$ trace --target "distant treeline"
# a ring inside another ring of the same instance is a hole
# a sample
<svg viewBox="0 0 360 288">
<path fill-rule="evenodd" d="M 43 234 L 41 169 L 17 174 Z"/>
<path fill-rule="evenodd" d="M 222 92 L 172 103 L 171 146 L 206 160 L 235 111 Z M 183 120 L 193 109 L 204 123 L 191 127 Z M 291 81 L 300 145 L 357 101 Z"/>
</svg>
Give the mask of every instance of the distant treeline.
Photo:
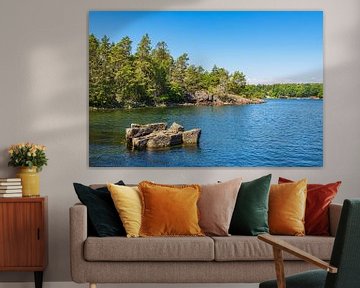
<svg viewBox="0 0 360 288">
<path fill-rule="evenodd" d="M 134 54 L 132 50 L 132 40 L 128 37 L 124 37 L 117 43 L 110 43 L 110 39 L 106 36 L 98 40 L 92 33 L 89 37 L 89 106 L 98 108 L 135 107 L 173 104 L 186 102 L 186 95 L 202 90 L 219 96 L 234 94 L 247 98 L 282 97 L 323 97 L 322 83 L 290 84 L 256 85 L 247 85 L 244 73 L 237 71 L 230 73 L 224 68 L 214 66 L 211 71 L 207 71 L 203 67 L 189 64 L 189 58 L 186 52 L 174 60 L 165 42 L 159 42 L 153 48 L 149 36 L 145 34 L 137 46 Z"/>
<path fill-rule="evenodd" d="M 289 83 L 287 84 L 270 84 L 266 85 L 262 84 L 254 85 L 246 85 L 243 90 L 242 93 L 243 96 L 249 98 L 253 97 L 258 98 L 270 97 L 273 98 L 308 98 L 312 97 L 319 98 L 323 98 L 323 83 Z"/>
</svg>

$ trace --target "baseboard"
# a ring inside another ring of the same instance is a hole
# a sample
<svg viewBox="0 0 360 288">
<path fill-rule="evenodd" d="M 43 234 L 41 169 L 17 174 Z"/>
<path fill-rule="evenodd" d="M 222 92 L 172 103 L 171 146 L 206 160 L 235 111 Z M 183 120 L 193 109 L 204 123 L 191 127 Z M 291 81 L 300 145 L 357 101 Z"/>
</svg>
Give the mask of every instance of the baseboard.
<svg viewBox="0 0 360 288">
<path fill-rule="evenodd" d="M 258 288 L 258 284 L 237 284 L 239 283 L 233 284 L 220 284 L 217 283 L 213 284 L 98 284 L 96 288 L 158 288 Z M 44 282 L 43 288 L 87 288 L 90 286 L 87 284 L 78 284 L 71 282 Z M 34 283 L 28 282 L 17 283 L 13 282 L 4 282 L 0 284 L 0 288 L 34 288 Z"/>
</svg>

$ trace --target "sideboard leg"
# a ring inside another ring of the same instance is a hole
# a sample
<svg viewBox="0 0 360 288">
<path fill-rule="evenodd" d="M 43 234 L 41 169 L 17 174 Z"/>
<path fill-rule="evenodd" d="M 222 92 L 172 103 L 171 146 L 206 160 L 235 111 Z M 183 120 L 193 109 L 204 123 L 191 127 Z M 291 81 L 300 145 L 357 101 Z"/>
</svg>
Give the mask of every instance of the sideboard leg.
<svg viewBox="0 0 360 288">
<path fill-rule="evenodd" d="M 35 287 L 38 288 L 42 288 L 43 280 L 43 271 L 35 271 L 34 273 L 35 283 Z"/>
<path fill-rule="evenodd" d="M 89 288 L 96 288 L 96 284 L 94 283 L 89 283 Z"/>
</svg>

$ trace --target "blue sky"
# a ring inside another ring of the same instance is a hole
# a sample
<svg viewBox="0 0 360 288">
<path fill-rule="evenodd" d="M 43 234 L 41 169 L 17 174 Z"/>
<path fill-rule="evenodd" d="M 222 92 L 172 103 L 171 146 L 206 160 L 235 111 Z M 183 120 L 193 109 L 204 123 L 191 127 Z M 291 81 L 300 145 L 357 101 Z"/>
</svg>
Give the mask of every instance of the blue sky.
<svg viewBox="0 0 360 288">
<path fill-rule="evenodd" d="M 107 34 L 112 42 L 118 42 L 122 37 L 129 36 L 133 42 L 133 52 L 144 33 L 148 33 L 154 47 L 158 41 L 165 41 L 173 57 L 177 57 L 183 53 L 188 53 L 190 60 L 190 64 L 201 65 L 209 71 L 215 65 L 226 68 L 230 72 L 237 70 L 244 72 L 249 83 L 288 83 L 311 82 L 323 82 L 323 13 L 319 11 L 89 11 L 89 33 L 93 33 L 98 39 Z"/>
</svg>

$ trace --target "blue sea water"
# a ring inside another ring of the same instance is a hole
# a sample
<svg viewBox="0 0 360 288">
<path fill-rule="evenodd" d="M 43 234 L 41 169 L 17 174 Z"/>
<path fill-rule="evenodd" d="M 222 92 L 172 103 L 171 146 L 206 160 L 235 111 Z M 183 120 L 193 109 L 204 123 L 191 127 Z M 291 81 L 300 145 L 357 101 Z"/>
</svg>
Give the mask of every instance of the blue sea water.
<svg viewBox="0 0 360 288">
<path fill-rule="evenodd" d="M 164 108 L 153 108 L 125 109 L 101 111 L 89 111 L 89 166 L 94 167 L 237 167 L 319 167 L 323 165 L 323 101 L 310 99 L 273 99 L 257 105 L 225 106 L 212 107 L 206 106 L 191 106 Z M 130 127 L 130 123 L 150 123 L 153 122 L 167 122 L 170 126 L 172 122 L 180 123 L 187 130 L 194 128 L 202 128 L 199 146 L 180 146 L 162 150 L 150 151 L 132 151 L 127 148 L 125 142 L 125 128 Z"/>
</svg>

